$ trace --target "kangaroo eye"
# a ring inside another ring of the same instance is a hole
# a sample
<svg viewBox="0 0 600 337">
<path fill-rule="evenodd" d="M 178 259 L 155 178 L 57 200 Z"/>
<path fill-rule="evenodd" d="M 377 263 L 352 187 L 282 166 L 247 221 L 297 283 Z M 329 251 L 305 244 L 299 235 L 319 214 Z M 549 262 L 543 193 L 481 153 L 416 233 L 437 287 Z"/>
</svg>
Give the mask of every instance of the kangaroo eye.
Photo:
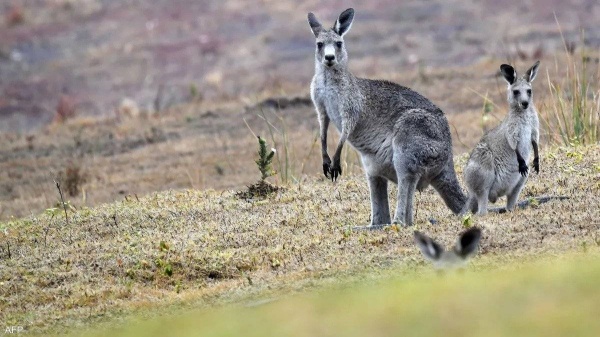
<svg viewBox="0 0 600 337">
<path fill-rule="evenodd" d="M 323 46 L 323 42 L 317 42 L 317 46 L 320 50 Z"/>
<path fill-rule="evenodd" d="M 518 90 L 514 90 L 513 93 L 514 96 L 519 96 L 520 92 Z"/>
<path fill-rule="evenodd" d="M 337 41 L 339 42 L 336 42 L 336 46 L 339 48 L 341 48 L 343 44 L 341 41 Z"/>
<path fill-rule="evenodd" d="M 530 97 L 532 92 L 532 91 L 533 90 L 529 89 L 528 88 L 527 93 Z"/>
</svg>

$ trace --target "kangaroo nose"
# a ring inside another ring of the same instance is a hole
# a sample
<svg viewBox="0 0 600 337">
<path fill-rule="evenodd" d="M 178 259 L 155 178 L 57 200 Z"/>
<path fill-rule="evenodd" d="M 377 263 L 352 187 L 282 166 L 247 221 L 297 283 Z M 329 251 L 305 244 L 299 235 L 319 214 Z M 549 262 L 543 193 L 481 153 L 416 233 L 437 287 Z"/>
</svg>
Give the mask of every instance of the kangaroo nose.
<svg viewBox="0 0 600 337">
<path fill-rule="evenodd" d="M 335 55 L 329 54 L 330 55 L 325 55 L 325 60 L 328 61 L 333 61 L 335 59 Z"/>
<path fill-rule="evenodd" d="M 522 107 L 526 109 L 528 107 L 529 103 L 525 101 L 526 102 L 523 102 L 521 103 Z"/>
</svg>

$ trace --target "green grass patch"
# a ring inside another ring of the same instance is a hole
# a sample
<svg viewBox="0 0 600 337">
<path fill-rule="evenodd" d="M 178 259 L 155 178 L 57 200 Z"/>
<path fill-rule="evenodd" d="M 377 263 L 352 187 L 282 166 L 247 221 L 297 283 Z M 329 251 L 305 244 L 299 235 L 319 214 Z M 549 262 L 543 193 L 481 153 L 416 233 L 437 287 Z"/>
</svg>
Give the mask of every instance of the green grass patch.
<svg viewBox="0 0 600 337">
<path fill-rule="evenodd" d="M 195 311 L 182 315 L 138 323 L 123 330 L 111 330 L 111 336 L 353 336 L 558 336 L 597 336 L 600 332 L 600 321 L 596 318 L 600 308 L 600 257 L 597 250 L 594 256 L 562 258 L 558 260 L 524 264 L 507 268 L 438 276 L 429 274 L 425 276 L 415 274 L 370 285 L 363 284 L 300 295 L 253 307 L 233 307 L 214 310 Z M 101 336 L 108 332 L 104 331 L 89 336 Z"/>
</svg>

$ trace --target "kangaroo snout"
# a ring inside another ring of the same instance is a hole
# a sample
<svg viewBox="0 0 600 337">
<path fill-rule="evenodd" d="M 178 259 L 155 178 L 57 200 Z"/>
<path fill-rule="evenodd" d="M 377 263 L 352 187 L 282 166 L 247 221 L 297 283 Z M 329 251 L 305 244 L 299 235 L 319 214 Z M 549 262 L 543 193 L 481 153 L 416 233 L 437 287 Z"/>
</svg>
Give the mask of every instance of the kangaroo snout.
<svg viewBox="0 0 600 337">
<path fill-rule="evenodd" d="M 523 109 L 527 109 L 529 105 L 529 102 L 528 101 L 525 101 L 521 102 L 521 105 Z"/>
<path fill-rule="evenodd" d="M 324 56 L 326 66 L 332 66 L 335 62 L 335 55 L 331 54 L 329 54 Z"/>
</svg>

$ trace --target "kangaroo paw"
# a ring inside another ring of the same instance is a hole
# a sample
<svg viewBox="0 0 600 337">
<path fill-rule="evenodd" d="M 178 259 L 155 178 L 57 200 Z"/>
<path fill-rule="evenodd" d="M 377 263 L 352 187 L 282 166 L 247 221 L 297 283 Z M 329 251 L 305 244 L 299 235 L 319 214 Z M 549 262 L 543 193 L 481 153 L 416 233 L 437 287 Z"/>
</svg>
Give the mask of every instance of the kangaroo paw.
<svg viewBox="0 0 600 337">
<path fill-rule="evenodd" d="M 522 176 L 526 176 L 528 174 L 528 170 L 529 170 L 528 166 L 523 162 L 524 163 L 519 163 L 519 172 Z"/>
<path fill-rule="evenodd" d="M 331 160 L 327 157 L 328 158 L 323 158 L 323 172 L 325 176 L 325 177 L 329 179 L 329 175 L 331 171 Z"/>
<path fill-rule="evenodd" d="M 330 173 L 332 181 L 336 181 L 339 176 L 341 176 L 342 172 L 340 161 L 334 158 L 333 165 L 331 165 L 329 173 Z"/>
</svg>

